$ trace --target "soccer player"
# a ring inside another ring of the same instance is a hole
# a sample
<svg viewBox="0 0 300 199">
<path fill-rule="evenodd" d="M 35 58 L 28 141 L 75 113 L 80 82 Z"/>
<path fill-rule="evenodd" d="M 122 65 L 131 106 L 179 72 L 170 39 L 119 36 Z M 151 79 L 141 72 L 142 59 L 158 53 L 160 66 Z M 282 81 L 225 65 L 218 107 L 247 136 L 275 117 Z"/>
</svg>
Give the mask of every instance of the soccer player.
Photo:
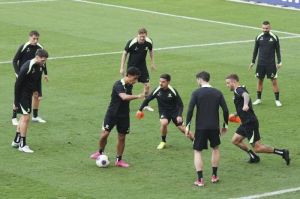
<svg viewBox="0 0 300 199">
<path fill-rule="evenodd" d="M 185 134 L 185 126 L 183 123 L 182 115 L 183 109 L 183 104 L 180 96 L 176 89 L 170 85 L 171 77 L 169 74 L 161 74 L 159 82 L 159 86 L 147 97 L 139 108 L 138 112 L 143 112 L 144 107 L 148 106 L 149 102 L 156 98 L 158 103 L 159 114 L 161 126 L 160 129 L 161 135 L 161 139 L 162 139 L 160 143 L 157 147 L 158 150 L 165 148 L 166 146 L 167 127 L 171 119 L 181 132 Z M 188 137 L 193 141 L 193 133 L 188 132 Z M 141 113 L 136 113 L 139 114 Z"/>
<path fill-rule="evenodd" d="M 228 118 L 229 114 L 226 102 L 221 92 L 209 84 L 210 75 L 207 71 L 202 71 L 196 75 L 197 83 L 202 88 L 199 88 L 193 92 L 190 101 L 188 109 L 186 121 L 187 125 L 186 133 L 189 131 L 193 114 L 194 107 L 197 107 L 195 130 L 195 137 L 193 146 L 194 152 L 194 164 L 197 174 L 197 179 L 194 183 L 195 185 L 200 187 L 204 186 L 203 169 L 202 150 L 208 149 L 208 141 L 210 142 L 210 146 L 212 149 L 212 155 L 211 159 L 212 171 L 211 182 L 216 184 L 219 180 L 217 173 L 220 157 L 219 145 L 221 144 L 220 139 L 220 134 L 224 134 L 227 132 L 228 124 Z M 219 107 L 221 107 L 223 111 L 223 115 L 224 121 L 223 126 L 220 131 L 219 122 Z"/>
<path fill-rule="evenodd" d="M 259 130 L 259 123 L 252 107 L 251 100 L 248 92 L 245 87 L 239 85 L 239 78 L 236 74 L 232 74 L 226 77 L 226 85 L 230 90 L 234 92 L 234 102 L 236 109 L 236 114 L 241 118 L 241 124 L 236 131 L 232 139 L 232 143 L 244 151 L 250 156 L 249 163 L 257 163 L 260 161 L 260 157 L 255 153 L 270 153 L 276 154 L 282 157 L 285 161 L 288 166 L 290 163 L 289 150 L 285 149 L 279 149 L 262 144 L 261 142 Z M 250 149 L 248 147 L 243 141 L 246 137 L 254 150 L 254 152 Z"/>
<path fill-rule="evenodd" d="M 121 59 L 120 73 L 123 77 L 125 69 L 124 68 L 127 57 L 129 53 L 129 56 L 127 66 L 127 68 L 133 67 L 137 67 L 141 72 L 141 76 L 139 77 L 138 82 L 140 82 L 144 84 L 144 92 L 145 98 L 149 95 L 150 87 L 150 80 L 149 73 L 147 68 L 146 61 L 147 52 L 149 51 L 151 63 L 151 69 L 156 71 L 156 67 L 154 63 L 154 55 L 153 44 L 152 40 L 148 37 L 147 36 L 147 30 L 144 28 L 142 28 L 138 30 L 138 34 L 136 38 L 129 40 L 126 45 Z M 155 111 L 150 106 L 146 106 L 145 110 L 151 111 Z"/>
<path fill-rule="evenodd" d="M 27 153 L 33 153 L 33 150 L 30 149 L 26 142 L 27 131 L 29 123 L 32 104 L 32 97 L 33 93 L 39 85 L 41 76 L 42 76 L 44 66 L 48 57 L 48 51 L 41 49 L 37 49 L 35 57 L 31 60 L 26 61 L 22 66 L 20 71 L 19 71 L 17 79 L 15 85 L 15 96 L 14 105 L 17 111 L 23 115 L 20 118 L 19 124 L 18 124 L 15 137 L 11 145 L 15 148 L 18 148 L 19 151 Z"/>
<path fill-rule="evenodd" d="M 21 69 L 21 67 L 25 62 L 34 58 L 35 54 L 38 49 L 43 49 L 43 47 L 38 42 L 40 34 L 36 31 L 31 31 L 29 34 L 29 41 L 26 43 L 21 45 L 18 49 L 13 59 L 13 65 L 15 72 L 16 77 L 18 77 L 18 75 Z M 38 116 L 38 112 L 40 101 L 42 98 L 42 93 L 41 80 L 40 78 L 39 85 L 34 89 L 36 89 L 33 94 L 32 98 L 33 114 L 32 121 L 41 123 L 45 123 L 46 121 L 42 119 L 42 118 Z M 18 124 L 17 115 L 17 111 L 14 107 L 13 109 L 12 124 L 17 126 Z M 48 80 L 48 75 L 46 65 L 45 67 L 43 67 L 44 74 L 44 78 L 47 82 Z"/>
<path fill-rule="evenodd" d="M 275 96 L 275 103 L 277 107 L 283 106 L 279 99 L 279 89 L 277 81 L 277 73 L 278 69 L 282 66 L 279 40 L 278 36 L 271 32 L 271 26 L 269 21 L 264 21 L 262 24 L 262 33 L 256 37 L 252 60 L 252 62 L 249 67 L 250 70 L 255 62 L 258 53 L 258 61 L 256 69 L 256 77 L 258 78 L 257 91 L 257 99 L 253 103 L 253 105 L 257 105 L 262 103 L 261 97 L 263 88 L 263 82 L 266 75 L 268 79 L 271 79 L 273 89 Z M 277 63 L 276 65 L 275 58 L 275 52 L 277 56 Z"/>
<path fill-rule="evenodd" d="M 99 144 L 99 151 L 93 153 L 90 157 L 93 159 L 97 159 L 104 151 L 107 141 L 109 135 L 112 129 L 116 126 L 117 128 L 118 134 L 117 153 L 116 157 L 115 166 L 122 167 L 129 167 L 129 164 L 122 160 L 122 156 L 124 151 L 125 145 L 125 138 L 128 133 L 130 128 L 129 103 L 131 100 L 143 98 L 145 96 L 142 94 L 136 95 L 132 95 L 132 90 L 133 86 L 137 81 L 140 75 L 140 71 L 135 67 L 130 67 L 127 71 L 126 75 L 123 79 L 116 81 L 113 87 L 111 97 L 111 101 L 106 113 L 106 115 L 103 124 L 103 130 L 100 137 Z"/>
</svg>

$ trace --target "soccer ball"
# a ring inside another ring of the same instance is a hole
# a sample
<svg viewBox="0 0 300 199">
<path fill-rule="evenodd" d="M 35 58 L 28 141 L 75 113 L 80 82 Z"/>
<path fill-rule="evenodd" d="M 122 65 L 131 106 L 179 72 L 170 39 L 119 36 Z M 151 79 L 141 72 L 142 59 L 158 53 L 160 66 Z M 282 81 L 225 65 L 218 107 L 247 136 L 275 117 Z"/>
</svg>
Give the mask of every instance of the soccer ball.
<svg viewBox="0 0 300 199">
<path fill-rule="evenodd" d="M 108 156 L 107 156 L 103 154 L 99 156 L 96 160 L 96 165 L 99 167 L 103 168 L 104 167 L 108 167 L 109 163 L 110 163 L 108 159 Z"/>
</svg>

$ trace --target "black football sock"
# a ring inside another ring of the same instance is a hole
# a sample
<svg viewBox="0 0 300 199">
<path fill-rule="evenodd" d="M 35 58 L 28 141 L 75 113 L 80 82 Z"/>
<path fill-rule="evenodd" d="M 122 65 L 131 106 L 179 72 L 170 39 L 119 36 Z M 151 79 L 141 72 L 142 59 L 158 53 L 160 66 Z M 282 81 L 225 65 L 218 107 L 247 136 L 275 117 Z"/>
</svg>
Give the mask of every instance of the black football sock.
<svg viewBox="0 0 300 199">
<path fill-rule="evenodd" d="M 15 143 L 20 143 L 20 132 L 16 132 L 16 134 L 14 140 Z"/>
<path fill-rule="evenodd" d="M 100 156 L 102 153 L 103 155 L 104 149 L 99 149 Z"/>
<path fill-rule="evenodd" d="M 257 99 L 261 99 L 262 91 L 257 91 Z"/>
<path fill-rule="evenodd" d="M 161 136 L 162 140 L 162 142 L 166 142 L 166 136 Z"/>
<path fill-rule="evenodd" d="M 250 148 L 250 151 L 249 149 L 247 153 L 249 154 L 249 155 L 251 159 L 253 159 L 257 158 L 257 156 Z"/>
<path fill-rule="evenodd" d="M 198 180 L 200 181 L 203 177 L 203 175 L 202 171 L 197 171 Z"/>
<path fill-rule="evenodd" d="M 17 116 L 17 112 L 18 111 L 14 110 L 13 111 L 12 119 L 16 118 Z"/>
<path fill-rule="evenodd" d="M 38 109 L 33 109 L 33 117 L 35 117 L 35 119 L 38 115 Z"/>
<path fill-rule="evenodd" d="M 279 92 L 274 92 L 275 98 L 275 100 L 279 100 Z"/>
<path fill-rule="evenodd" d="M 283 156 L 283 152 L 284 154 L 283 149 L 277 149 L 275 147 L 273 153 L 278 155 Z"/>
<path fill-rule="evenodd" d="M 20 140 L 20 147 L 22 147 L 26 146 L 26 137 L 22 137 L 21 135 Z"/>
<path fill-rule="evenodd" d="M 116 161 L 118 161 L 122 160 L 122 156 L 116 156 Z"/>
<path fill-rule="evenodd" d="M 212 175 L 217 176 L 217 171 L 218 167 L 212 167 Z"/>
</svg>

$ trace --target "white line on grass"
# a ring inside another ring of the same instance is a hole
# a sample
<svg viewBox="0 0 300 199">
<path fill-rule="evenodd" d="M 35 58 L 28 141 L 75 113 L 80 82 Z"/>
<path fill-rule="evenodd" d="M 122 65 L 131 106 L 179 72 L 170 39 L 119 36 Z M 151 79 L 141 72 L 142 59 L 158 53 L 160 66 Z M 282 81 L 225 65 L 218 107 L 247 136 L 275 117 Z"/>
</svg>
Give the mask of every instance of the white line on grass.
<svg viewBox="0 0 300 199">
<path fill-rule="evenodd" d="M 261 194 L 260 194 L 249 196 L 242 197 L 238 198 L 234 198 L 237 199 L 255 199 L 259 198 L 268 197 L 272 196 L 279 195 L 287 193 L 295 192 L 300 191 L 300 187 L 296 187 L 296 188 L 285 189 L 272 192 L 268 192 Z"/>
<path fill-rule="evenodd" d="M 253 29 L 257 30 L 261 30 L 261 28 L 244 25 L 237 24 L 225 22 L 218 21 L 205 19 L 200 18 L 192 17 L 185 16 L 172 14 L 159 12 L 155 11 L 148 10 L 135 8 L 131 7 L 103 3 L 90 1 L 82 0 L 72 0 L 75 2 L 79 2 L 89 4 L 99 5 L 109 7 L 111 7 L 123 9 L 130 10 L 147 13 L 160 15 L 178 18 L 186 19 L 191 20 L 204 22 L 213 23 L 231 26 L 243 28 Z M 287 32 L 284 31 L 272 30 L 274 32 L 281 33 L 289 35 L 299 36 L 300 34 Z"/>
<path fill-rule="evenodd" d="M 213 43 L 199 44 L 189 45 L 173 46 L 157 48 L 153 49 L 156 51 L 171 50 L 189 48 L 201 47 L 214 46 L 229 45 L 233 44 L 237 44 L 254 42 L 254 40 L 241 40 L 239 41 L 233 41 L 221 42 Z M 107 55 L 120 54 L 124 51 L 115 51 L 111 52 L 104 52 L 87 54 L 71 55 L 64 56 L 50 57 L 49 60 L 66 59 L 76 58 L 87 57 L 102 56 Z M 287 36 L 285 37 L 281 37 L 280 39 L 282 40 L 287 39 L 300 38 L 300 36 Z M 12 63 L 12 61 L 1 61 L 0 64 L 5 64 Z"/>
<path fill-rule="evenodd" d="M 239 3 L 248 4 L 261 6 L 270 7 L 282 9 L 292 10 L 296 11 L 300 11 L 300 9 L 298 8 L 283 6 L 279 5 L 275 5 L 264 3 L 260 3 L 251 1 L 235 0 L 227 0 L 227 1 Z"/>
<path fill-rule="evenodd" d="M 4 2 L 0 2 L 0 4 L 13 4 L 28 3 L 34 3 L 41 2 L 45 2 L 58 1 L 56 0 L 30 0 L 26 1 L 14 1 Z"/>
</svg>

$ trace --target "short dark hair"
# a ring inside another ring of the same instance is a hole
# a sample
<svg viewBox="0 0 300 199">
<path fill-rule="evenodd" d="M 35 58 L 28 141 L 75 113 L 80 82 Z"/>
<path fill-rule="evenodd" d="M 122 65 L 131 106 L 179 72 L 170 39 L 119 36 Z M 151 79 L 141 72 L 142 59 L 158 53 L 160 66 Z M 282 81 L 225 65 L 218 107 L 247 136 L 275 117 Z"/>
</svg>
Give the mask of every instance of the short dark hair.
<svg viewBox="0 0 300 199">
<path fill-rule="evenodd" d="M 270 22 L 266 20 L 265 22 L 264 20 L 262 24 L 265 25 L 270 25 Z"/>
<path fill-rule="evenodd" d="M 198 79 L 201 79 L 207 82 L 209 82 L 210 78 L 210 74 L 208 72 L 204 71 L 200 72 L 196 75 L 197 80 Z"/>
<path fill-rule="evenodd" d="M 160 78 L 162 78 L 168 81 L 171 81 L 171 76 L 168 74 L 162 74 L 161 73 Z"/>
<path fill-rule="evenodd" d="M 130 67 L 127 69 L 126 76 L 130 75 L 133 76 L 140 76 L 141 74 L 141 72 L 138 68 L 134 67 Z"/>
<path fill-rule="evenodd" d="M 235 81 L 239 82 L 239 78 L 237 74 L 231 74 L 227 76 L 226 79 L 237 80 Z"/>
<path fill-rule="evenodd" d="M 138 34 L 147 34 L 147 30 L 145 28 L 141 28 L 138 30 Z"/>
<path fill-rule="evenodd" d="M 29 32 L 29 36 L 34 36 L 32 35 L 39 37 L 40 35 L 38 31 L 34 30 L 33 30 Z"/>
<path fill-rule="evenodd" d="M 49 55 L 47 51 L 43 49 L 38 49 L 35 54 L 35 56 L 43 57 L 48 58 Z"/>
</svg>

